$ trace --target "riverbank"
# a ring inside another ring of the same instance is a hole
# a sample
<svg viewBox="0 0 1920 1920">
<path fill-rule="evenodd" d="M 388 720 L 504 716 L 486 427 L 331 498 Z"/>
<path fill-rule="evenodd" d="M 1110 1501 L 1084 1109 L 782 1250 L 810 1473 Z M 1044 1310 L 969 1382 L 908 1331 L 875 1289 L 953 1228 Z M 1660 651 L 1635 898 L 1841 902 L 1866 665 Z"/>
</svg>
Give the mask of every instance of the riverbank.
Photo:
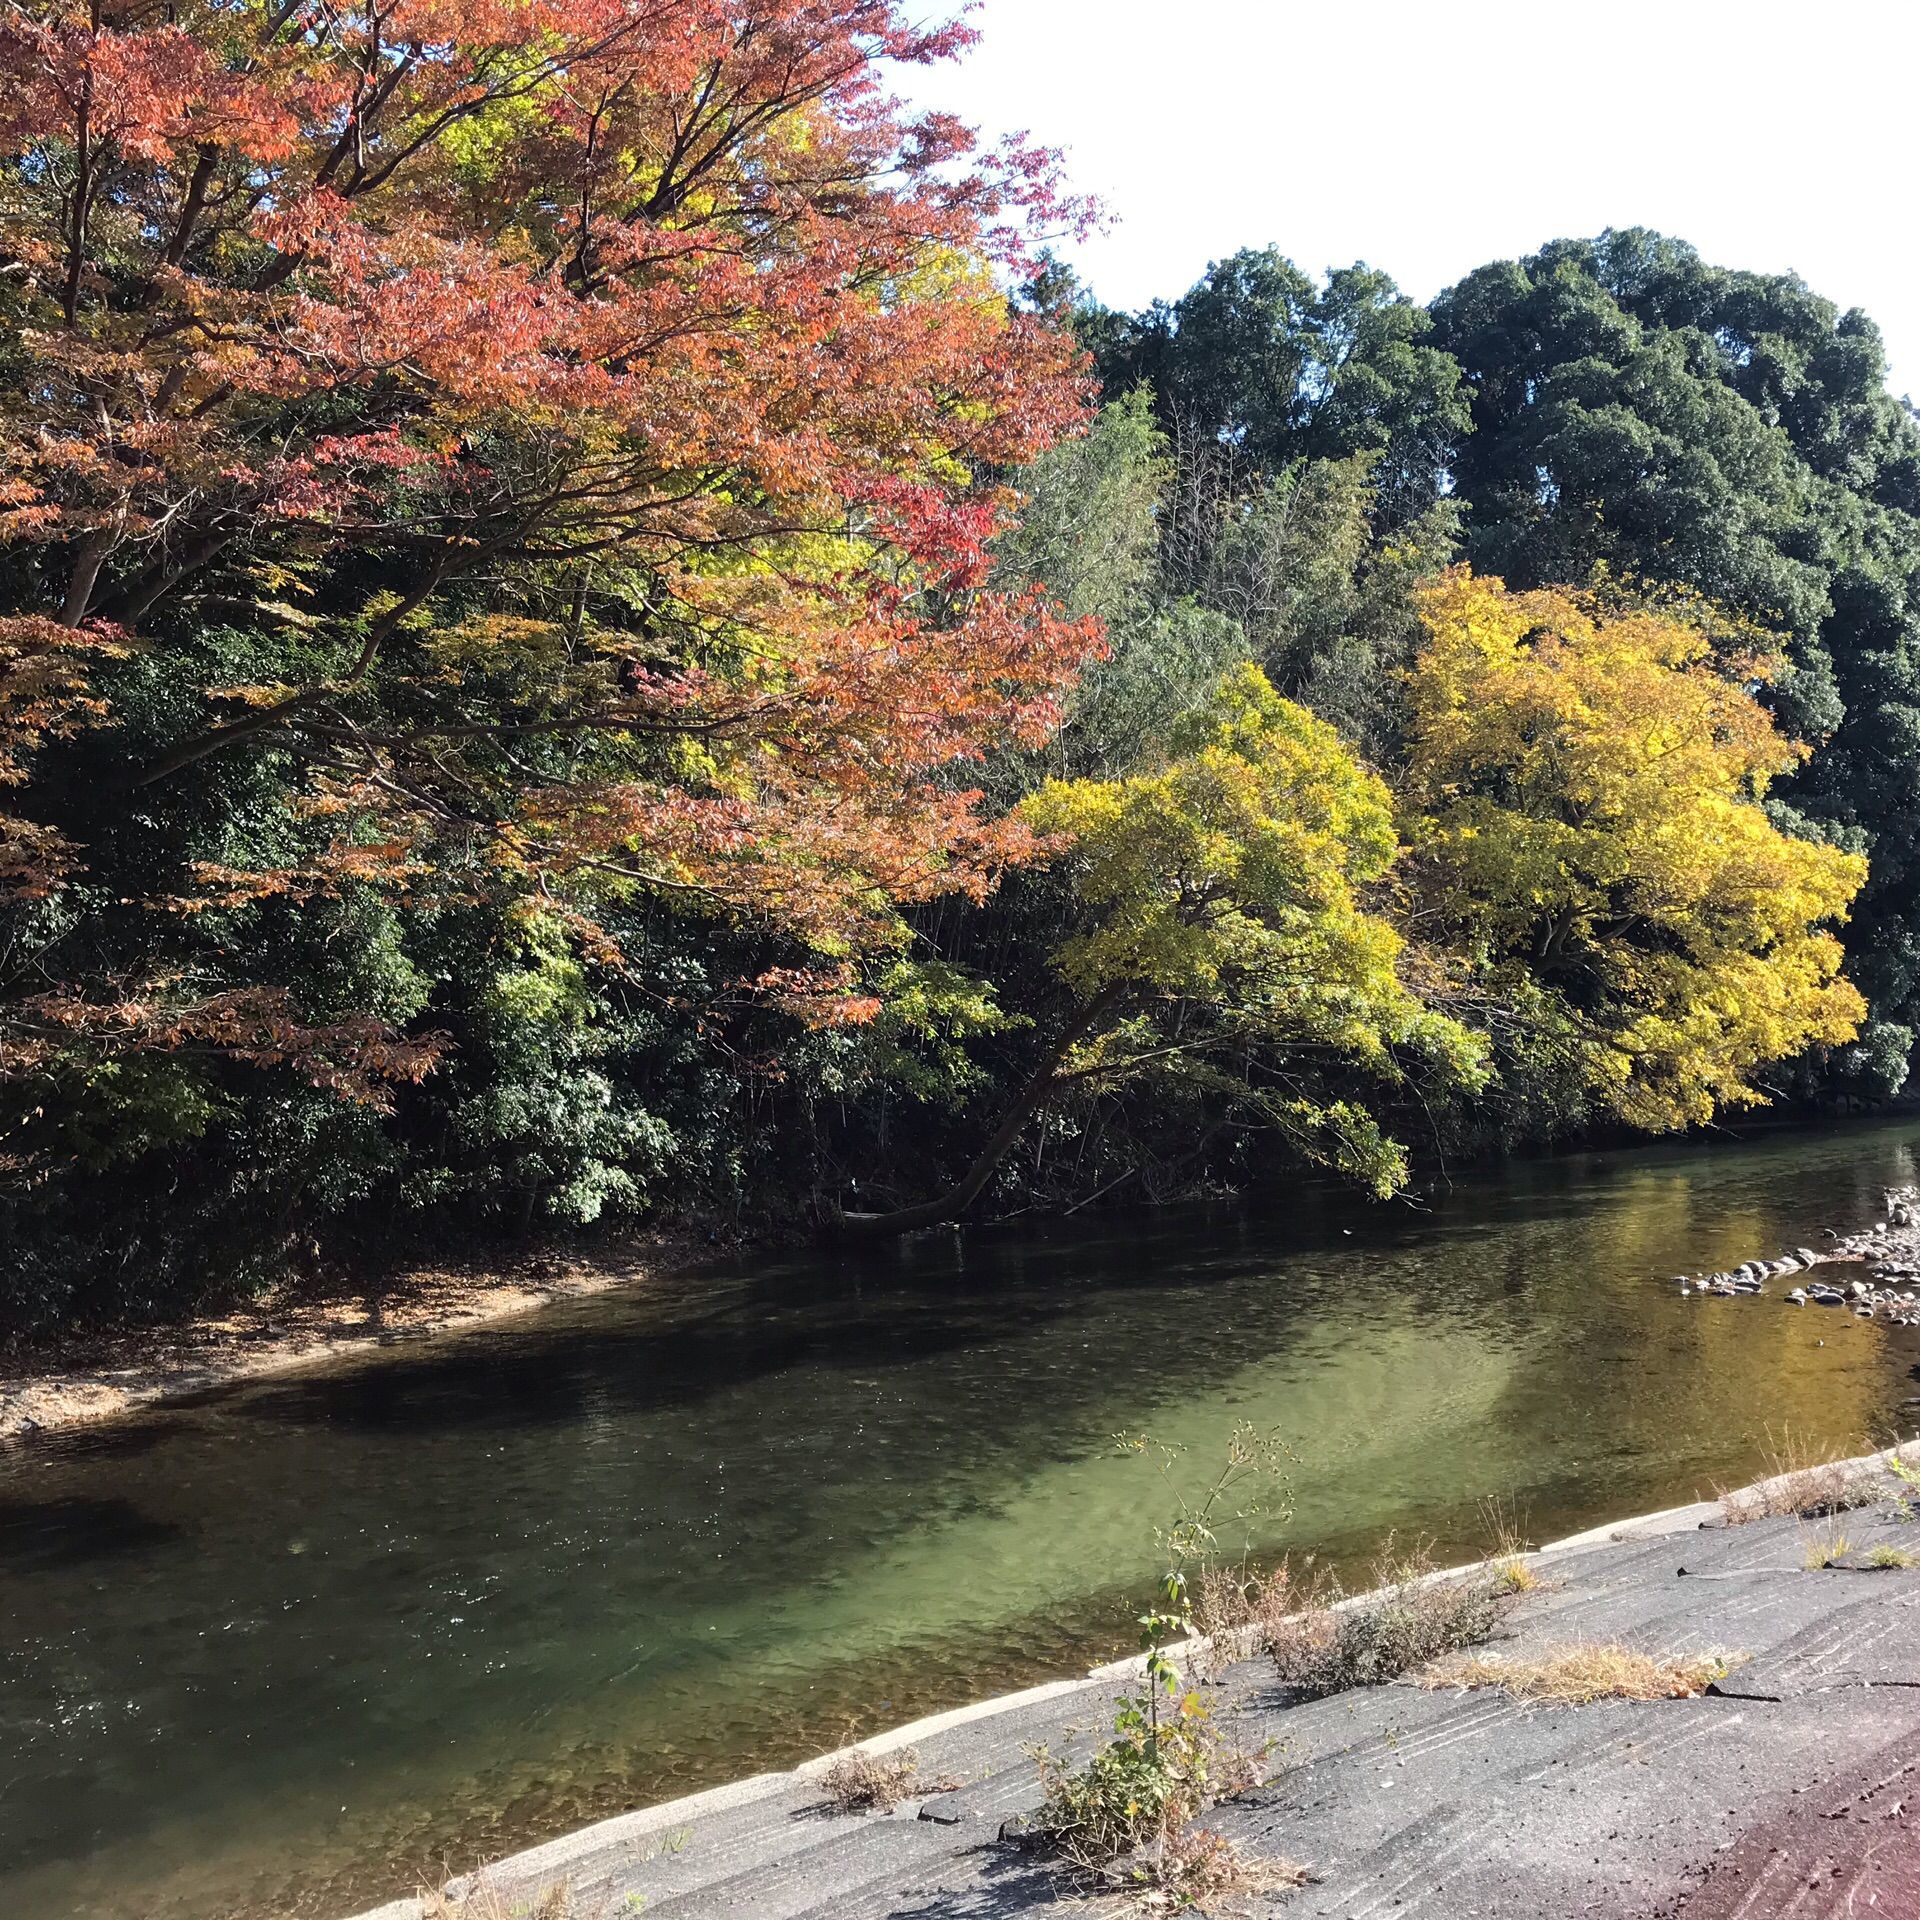
<svg viewBox="0 0 1920 1920">
<path fill-rule="evenodd" d="M 504 1267 L 473 1265 L 413 1271 L 393 1279 L 377 1297 L 362 1291 L 299 1289 L 177 1326 L 60 1337 L 0 1355 L 0 1441 L 107 1420 L 171 1398 L 420 1341 L 654 1279 L 714 1253 L 683 1235 L 658 1234 L 585 1255 L 540 1254 Z M 1772 1281 L 1826 1265 L 1868 1266 L 1876 1284 L 1810 1282 L 1783 1295 L 1789 1305 L 1845 1305 L 1862 1317 L 1920 1326 L 1920 1188 L 1905 1186 L 1883 1192 L 1883 1218 L 1845 1235 L 1830 1226 L 1819 1249 L 1802 1246 L 1769 1259 L 1760 1254 L 1733 1270 L 1678 1277 L 1680 1293 L 1697 1298 L 1760 1295 Z"/>
<path fill-rule="evenodd" d="M 664 1234 L 597 1251 L 592 1259 L 546 1253 L 499 1267 L 471 1265 L 413 1271 L 396 1277 L 379 1293 L 290 1289 L 227 1313 L 169 1326 L 59 1337 L 0 1356 L 0 1441 L 107 1420 L 184 1395 L 451 1335 L 571 1300 L 644 1284 L 713 1251 Z"/>
<path fill-rule="evenodd" d="M 1920 1771 L 1920 1507 L 1878 1454 L 1821 1470 L 1818 1501 L 1843 1513 L 1803 1511 L 1813 1482 L 1783 1475 L 1720 1498 L 1586 1531 L 1523 1556 L 1525 1593 L 1488 1653 L 1511 1670 L 1573 1646 L 1719 1659 L 1727 1671 L 1698 1696 L 1538 1706 L 1499 1689 L 1390 1683 L 1303 1703 L 1279 1687 L 1262 1657 L 1234 1658 L 1209 1684 L 1212 1718 L 1246 1751 L 1272 1746 L 1272 1777 L 1206 1816 L 1254 1864 L 1301 1863 L 1306 1884 L 1263 1896 L 1261 1910 L 1331 1920 L 1390 1911 L 1404 1920 L 1537 1920 L 1541 1913 L 1698 1920 L 1920 1911 L 1920 1810 L 1900 1784 Z M 922 1787 L 885 1812 L 837 1812 L 821 1785 L 839 1754 L 601 1823 L 361 1920 L 537 1912 L 554 1918 L 640 1909 L 663 1920 L 877 1920 L 885 1914 L 1039 1913 L 1078 1889 L 1022 1832 L 1040 1800 L 1032 1747 L 1081 1762 L 1104 1737 L 1118 1696 L 1140 1681 L 1133 1660 L 901 1727 L 847 1752 L 917 1759 Z"/>
</svg>

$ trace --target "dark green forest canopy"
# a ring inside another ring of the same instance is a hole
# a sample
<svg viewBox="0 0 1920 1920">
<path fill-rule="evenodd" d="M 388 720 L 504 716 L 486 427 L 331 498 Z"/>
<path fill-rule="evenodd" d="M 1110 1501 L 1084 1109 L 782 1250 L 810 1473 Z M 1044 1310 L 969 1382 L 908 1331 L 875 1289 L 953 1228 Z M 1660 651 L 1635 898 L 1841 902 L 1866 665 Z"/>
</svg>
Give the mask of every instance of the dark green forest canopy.
<svg viewBox="0 0 1920 1920">
<path fill-rule="evenodd" d="M 1090 311 L 1083 327 L 1110 396 L 1143 382 L 1152 388 L 1169 434 L 1232 442 L 1254 466 L 1276 473 L 1295 462 L 1370 457 L 1378 523 L 1389 527 L 1424 513 L 1444 486 L 1453 452 L 1472 424 L 1458 364 L 1434 342 L 1432 317 L 1401 294 L 1387 275 L 1361 264 L 1334 271 L 1319 283 L 1270 248 L 1239 253 L 1215 265 L 1184 297 L 1133 317 Z"/>
</svg>

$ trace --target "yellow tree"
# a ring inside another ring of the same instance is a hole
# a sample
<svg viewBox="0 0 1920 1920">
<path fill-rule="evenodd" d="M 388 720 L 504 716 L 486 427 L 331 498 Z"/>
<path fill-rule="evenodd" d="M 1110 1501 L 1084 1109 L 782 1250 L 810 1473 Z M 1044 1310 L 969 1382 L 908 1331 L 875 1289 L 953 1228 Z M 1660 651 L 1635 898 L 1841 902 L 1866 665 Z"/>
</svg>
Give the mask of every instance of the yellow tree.
<svg viewBox="0 0 1920 1920">
<path fill-rule="evenodd" d="M 1256 1048 L 1261 1056 L 1260 1115 L 1308 1157 L 1359 1178 L 1384 1197 L 1405 1182 L 1405 1157 L 1354 1085 L 1392 1086 L 1415 1055 L 1451 1080 L 1475 1085 L 1483 1076 L 1479 1043 L 1456 1023 L 1431 1009 L 1404 977 L 1405 941 L 1368 900 L 1400 855 L 1390 792 L 1323 720 L 1277 694 L 1256 667 L 1239 667 L 1172 732 L 1159 767 L 1122 779 L 1051 780 L 1023 803 L 1020 815 L 1072 877 L 1078 922 L 1052 956 L 1072 999 L 1072 1012 L 963 1179 L 934 1201 L 860 1223 L 896 1232 L 949 1219 L 973 1201 L 1033 1116 L 1076 1083 L 1117 1080 L 1178 1053 Z M 1348 1083 L 1330 1093 L 1329 1081 L 1344 1068 Z"/>
<path fill-rule="evenodd" d="M 1718 644 L 1710 610 L 1689 604 L 1633 605 L 1605 592 L 1516 592 L 1460 567 L 1436 579 L 1422 595 L 1427 642 L 1411 671 L 1407 834 L 1418 851 L 1417 873 L 1441 937 L 1470 950 L 1500 979 L 1533 992 L 1565 1039 L 1583 1094 L 1622 1119 L 1653 1130 L 1704 1122 L 1720 1108 L 1765 1102 L 1753 1076 L 1764 1064 L 1853 1037 L 1866 1009 L 1841 972 L 1844 952 L 1834 932 L 1867 875 L 1864 859 L 1779 831 L 1762 806 L 1768 785 L 1807 751 L 1782 736 L 1755 694 L 1777 663 L 1761 651 Z"/>
</svg>

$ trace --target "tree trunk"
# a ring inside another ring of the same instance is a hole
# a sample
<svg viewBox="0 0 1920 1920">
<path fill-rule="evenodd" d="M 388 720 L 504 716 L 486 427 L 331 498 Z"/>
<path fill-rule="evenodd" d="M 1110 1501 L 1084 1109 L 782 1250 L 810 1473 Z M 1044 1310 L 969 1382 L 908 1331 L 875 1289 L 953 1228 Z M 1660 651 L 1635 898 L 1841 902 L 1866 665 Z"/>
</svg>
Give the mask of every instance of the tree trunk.
<svg viewBox="0 0 1920 1920">
<path fill-rule="evenodd" d="M 940 1225 L 957 1218 L 978 1196 L 1035 1114 L 1046 1106 L 1062 1083 L 1056 1076 L 1068 1053 L 1121 1001 L 1125 988 L 1110 984 L 1085 1005 L 1017 1095 L 996 1130 L 960 1180 L 942 1194 L 921 1203 L 882 1214 L 842 1213 L 836 1224 L 842 1232 L 861 1237 L 891 1237 Z"/>
</svg>

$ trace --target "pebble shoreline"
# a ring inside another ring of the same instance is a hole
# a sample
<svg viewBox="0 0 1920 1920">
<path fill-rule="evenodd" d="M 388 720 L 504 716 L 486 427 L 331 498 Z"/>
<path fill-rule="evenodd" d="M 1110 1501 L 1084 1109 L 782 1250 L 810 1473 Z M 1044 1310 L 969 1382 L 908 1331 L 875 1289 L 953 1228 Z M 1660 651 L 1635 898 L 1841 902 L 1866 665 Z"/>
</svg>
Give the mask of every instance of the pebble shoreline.
<svg viewBox="0 0 1920 1920">
<path fill-rule="evenodd" d="M 1904 1326 L 1920 1326 L 1920 1294 L 1914 1283 L 1920 1279 L 1920 1186 L 1883 1189 L 1884 1218 L 1867 1228 L 1846 1237 L 1827 1229 L 1831 1245 L 1823 1252 L 1802 1246 L 1773 1259 L 1752 1259 L 1729 1271 L 1674 1277 L 1681 1296 L 1754 1297 L 1765 1295 L 1770 1280 L 1828 1264 L 1866 1264 L 1874 1269 L 1870 1280 L 1856 1278 L 1843 1285 L 1823 1280 L 1793 1287 L 1784 1296 L 1785 1304 L 1849 1309 L 1854 1317 Z"/>
</svg>

